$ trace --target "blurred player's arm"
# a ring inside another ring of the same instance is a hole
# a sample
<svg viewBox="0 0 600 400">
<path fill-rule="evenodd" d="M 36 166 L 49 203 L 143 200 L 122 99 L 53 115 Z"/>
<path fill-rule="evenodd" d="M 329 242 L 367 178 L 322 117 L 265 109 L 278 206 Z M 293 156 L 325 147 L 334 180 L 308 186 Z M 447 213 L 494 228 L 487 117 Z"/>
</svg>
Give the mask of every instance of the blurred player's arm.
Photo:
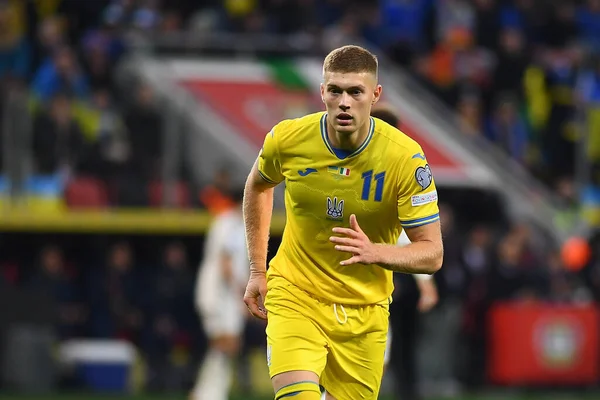
<svg viewBox="0 0 600 400">
<path fill-rule="evenodd" d="M 420 312 L 428 312 L 438 303 L 439 297 L 436 285 L 432 275 L 422 274 L 414 274 L 413 277 L 415 278 L 420 294 L 418 305 L 417 307 Z"/>
<path fill-rule="evenodd" d="M 222 251 L 220 258 L 220 270 L 223 280 L 228 284 L 226 285 L 232 286 L 234 282 L 232 262 L 232 256 L 226 251 Z"/>
</svg>

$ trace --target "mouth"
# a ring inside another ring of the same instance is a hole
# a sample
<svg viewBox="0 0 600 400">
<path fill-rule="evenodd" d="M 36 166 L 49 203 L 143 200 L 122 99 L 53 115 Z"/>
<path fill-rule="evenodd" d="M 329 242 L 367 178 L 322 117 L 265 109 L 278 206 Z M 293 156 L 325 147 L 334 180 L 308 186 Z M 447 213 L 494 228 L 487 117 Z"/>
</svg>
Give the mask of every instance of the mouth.
<svg viewBox="0 0 600 400">
<path fill-rule="evenodd" d="M 341 113 L 336 116 L 336 121 L 341 125 L 348 125 L 352 123 L 353 118 L 350 114 L 346 113 Z"/>
</svg>

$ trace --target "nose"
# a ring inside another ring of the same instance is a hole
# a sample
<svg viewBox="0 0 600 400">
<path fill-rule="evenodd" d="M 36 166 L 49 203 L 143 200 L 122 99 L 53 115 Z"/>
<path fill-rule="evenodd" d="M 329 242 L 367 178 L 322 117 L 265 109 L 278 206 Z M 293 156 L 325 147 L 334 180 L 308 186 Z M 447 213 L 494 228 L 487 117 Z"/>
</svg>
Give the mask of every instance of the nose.
<svg viewBox="0 0 600 400">
<path fill-rule="evenodd" d="M 348 109 L 350 108 L 350 96 L 346 93 L 344 92 L 341 97 L 339 106 L 344 112 Z"/>
</svg>

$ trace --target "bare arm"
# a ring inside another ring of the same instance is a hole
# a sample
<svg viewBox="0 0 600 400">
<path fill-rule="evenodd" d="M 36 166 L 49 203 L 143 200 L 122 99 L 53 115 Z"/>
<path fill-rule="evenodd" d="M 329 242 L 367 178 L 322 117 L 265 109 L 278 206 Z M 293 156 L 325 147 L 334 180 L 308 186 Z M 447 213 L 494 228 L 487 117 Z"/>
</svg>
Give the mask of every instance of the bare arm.
<svg viewBox="0 0 600 400">
<path fill-rule="evenodd" d="M 413 228 L 409 228 L 405 230 L 408 237 L 412 242 L 408 245 L 401 247 L 394 245 L 379 245 L 379 263 L 385 268 L 396 272 L 416 274 L 433 274 L 441 268 L 443 259 L 443 247 L 440 226 L 440 222 L 438 221 L 429 224 Z"/>
<path fill-rule="evenodd" d="M 262 272 L 266 272 L 266 265 L 269 231 L 273 208 L 273 196 L 275 184 L 270 183 L 263 179 L 258 170 L 256 161 L 247 179 L 244 192 L 243 210 L 245 225 L 247 245 L 251 271 Z"/>
<path fill-rule="evenodd" d="M 336 250 L 353 254 L 351 258 L 341 262 L 341 265 L 351 265 L 356 263 L 371 264 L 378 264 L 384 268 L 395 272 L 415 274 L 433 274 L 441 268 L 443 256 L 443 248 L 439 221 L 418 227 L 406 229 L 407 236 L 413 242 L 403 247 L 392 245 L 372 243 L 368 237 L 359 226 L 355 215 L 350 215 L 350 228 L 337 227 L 332 229 L 334 233 L 343 235 L 346 237 L 334 236 L 330 237 L 330 241 L 336 244 Z"/>
</svg>

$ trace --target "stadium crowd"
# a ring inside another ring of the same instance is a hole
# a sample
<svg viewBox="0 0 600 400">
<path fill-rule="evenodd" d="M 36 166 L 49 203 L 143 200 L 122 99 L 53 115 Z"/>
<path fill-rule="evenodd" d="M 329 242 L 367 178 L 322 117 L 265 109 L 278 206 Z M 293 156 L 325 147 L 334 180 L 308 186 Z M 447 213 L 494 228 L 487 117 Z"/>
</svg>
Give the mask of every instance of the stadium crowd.
<svg viewBox="0 0 600 400">
<path fill-rule="evenodd" d="M 357 36 L 382 49 L 457 112 L 464 135 L 486 137 L 558 192 L 568 206 L 578 206 L 574 183 L 578 141 L 586 135 L 592 165 L 600 154 L 598 115 L 600 80 L 597 47 L 600 42 L 600 0 L 546 2 L 543 8 L 534 0 L 381 0 L 377 1 L 295 0 L 196 1 L 192 0 L 30 1 L 0 0 L 0 88 L 4 94 L 17 89 L 28 93 L 32 118 L 31 142 L 34 174 L 54 176 L 63 183 L 68 202 L 77 205 L 78 192 L 69 189 L 74 181 L 81 187 L 91 178 L 107 188 L 98 206 L 160 206 L 159 184 L 164 120 L 152 89 L 140 82 L 133 97 L 119 91 L 114 79 L 114 68 L 128 49 L 121 33 L 131 29 L 140 31 L 209 30 L 319 35 L 328 47 L 343 43 L 348 36 Z M 12 248 L 10 239 L 0 243 L 0 285 L 29 287 L 50 292 L 61 306 L 58 328 L 61 339 L 76 337 L 124 337 L 138 345 L 156 370 L 195 362 L 184 355 L 205 347 L 193 307 L 193 285 L 200 243 L 161 242 L 160 251 L 121 240 L 94 247 L 91 256 L 60 241 L 58 245 L 38 241 L 37 254 Z M 580 272 L 569 272 L 562 263 L 559 251 L 539 239 L 525 223 L 471 223 L 454 204 L 441 204 L 446 253 L 443 269 L 436 276 L 442 304 L 459 304 L 460 320 L 454 334 L 461 345 L 451 377 L 473 386 L 485 382 L 485 317 L 491 303 L 505 299 L 542 299 L 553 302 L 600 301 L 600 265 L 596 257 Z M 197 190 L 188 190 L 182 204 L 217 211 L 227 206 L 228 176 L 222 170 L 211 184 Z M 583 118 L 590 123 L 584 134 L 578 124 Z"/>
<path fill-rule="evenodd" d="M 128 49 L 122 33 L 127 30 L 167 32 L 186 29 L 202 36 L 202 30 L 314 35 L 321 38 L 326 47 L 338 45 L 349 37 L 359 37 L 388 54 L 393 60 L 402 65 L 457 112 L 465 135 L 481 135 L 492 141 L 571 202 L 568 193 L 575 174 L 578 142 L 588 136 L 588 154 L 596 158 L 597 47 L 600 4 L 597 0 L 549 2 L 542 7 L 534 0 L 469 0 L 353 1 L 227 1 L 96 1 L 86 5 L 76 1 L 26 2 L 3 0 L 1 16 L 3 23 L 0 71 L 2 86 L 27 85 L 34 101 L 33 147 L 35 171 L 46 174 L 60 170 L 95 176 L 111 183 L 125 171 L 134 176 L 123 179 L 148 181 L 156 178 L 161 154 L 161 115 L 154 110 L 155 99 L 150 89 L 142 85 L 133 99 L 118 93 L 113 72 L 119 59 Z M 587 136 L 580 130 L 582 118 L 589 121 Z M 111 203 L 121 203 L 117 197 Z"/>
</svg>

